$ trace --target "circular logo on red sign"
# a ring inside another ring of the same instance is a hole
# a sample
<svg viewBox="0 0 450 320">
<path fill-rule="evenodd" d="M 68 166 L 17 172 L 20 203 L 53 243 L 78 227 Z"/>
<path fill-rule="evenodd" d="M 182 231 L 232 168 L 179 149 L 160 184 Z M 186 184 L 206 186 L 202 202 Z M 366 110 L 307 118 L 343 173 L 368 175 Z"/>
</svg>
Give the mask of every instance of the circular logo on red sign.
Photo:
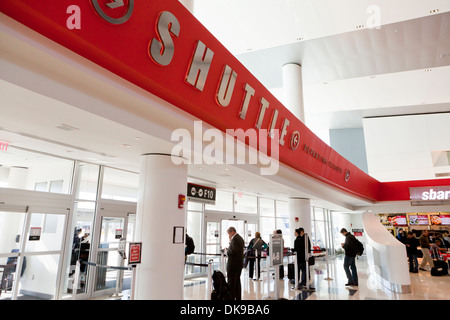
<svg viewBox="0 0 450 320">
<path fill-rule="evenodd" d="M 345 181 L 348 181 L 350 177 L 350 170 L 346 170 L 345 175 Z"/>
<path fill-rule="evenodd" d="M 297 131 L 296 131 L 292 133 L 290 143 L 290 148 L 293 150 L 297 149 L 300 143 L 300 133 Z"/>
<path fill-rule="evenodd" d="M 105 0 L 90 0 L 93 6 L 98 15 L 106 21 L 113 24 L 121 24 L 127 21 L 131 17 L 134 7 L 134 0 L 109 0 L 105 2 Z M 127 6 L 125 2 L 129 2 Z M 108 14 L 104 11 L 107 10 Z M 101 1 L 102 5 L 99 4 Z"/>
</svg>

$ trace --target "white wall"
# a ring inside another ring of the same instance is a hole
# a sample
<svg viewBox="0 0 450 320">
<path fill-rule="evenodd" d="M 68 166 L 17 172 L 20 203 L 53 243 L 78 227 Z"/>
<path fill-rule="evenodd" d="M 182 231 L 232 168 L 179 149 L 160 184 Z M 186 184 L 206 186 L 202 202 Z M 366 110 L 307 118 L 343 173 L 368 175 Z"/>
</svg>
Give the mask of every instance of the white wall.
<svg viewBox="0 0 450 320">
<path fill-rule="evenodd" d="M 450 113 L 440 113 L 436 114 L 402 116 L 392 117 L 370 118 L 363 119 L 365 141 L 367 152 L 368 171 L 370 175 L 381 181 L 393 181 L 435 179 L 435 173 L 444 172 L 450 172 L 450 166 L 436 163 L 436 151 L 450 150 Z"/>
</svg>

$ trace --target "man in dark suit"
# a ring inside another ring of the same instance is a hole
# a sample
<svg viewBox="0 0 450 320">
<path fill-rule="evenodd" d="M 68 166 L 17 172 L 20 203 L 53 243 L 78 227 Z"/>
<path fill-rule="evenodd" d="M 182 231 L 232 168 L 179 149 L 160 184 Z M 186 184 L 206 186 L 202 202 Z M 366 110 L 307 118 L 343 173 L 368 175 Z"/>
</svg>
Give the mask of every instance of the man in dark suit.
<svg viewBox="0 0 450 320">
<path fill-rule="evenodd" d="M 243 266 L 244 248 L 245 244 L 243 239 L 236 231 L 235 227 L 230 227 L 227 231 L 230 240 L 230 244 L 227 250 L 228 259 L 227 262 L 227 281 L 230 287 L 231 300 L 241 300 L 241 286 L 240 279 L 241 273 Z"/>
</svg>

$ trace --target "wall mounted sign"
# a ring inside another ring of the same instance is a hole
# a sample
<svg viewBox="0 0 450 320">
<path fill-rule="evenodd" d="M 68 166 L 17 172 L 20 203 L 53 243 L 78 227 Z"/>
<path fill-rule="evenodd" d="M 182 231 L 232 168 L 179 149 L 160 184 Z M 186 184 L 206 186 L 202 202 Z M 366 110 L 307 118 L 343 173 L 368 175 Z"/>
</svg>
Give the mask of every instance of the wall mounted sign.
<svg viewBox="0 0 450 320">
<path fill-rule="evenodd" d="M 431 187 L 409 187 L 410 193 L 410 200 L 414 201 L 431 201 L 442 200 L 440 201 L 450 200 L 450 186 L 435 186 Z"/>
<path fill-rule="evenodd" d="M 30 228 L 29 237 L 29 241 L 39 241 L 41 236 L 42 231 L 42 227 L 32 227 Z"/>
<path fill-rule="evenodd" d="M 142 242 L 132 242 L 134 243 L 130 243 L 129 247 L 128 264 L 131 265 L 136 264 L 140 264 L 141 262 L 142 246 Z"/>
<path fill-rule="evenodd" d="M 176 244 L 184 244 L 185 242 L 185 236 L 184 227 L 180 226 L 176 226 L 174 227 L 173 228 L 173 243 Z"/>
<path fill-rule="evenodd" d="M 216 189 L 214 188 L 198 185 L 196 184 L 188 183 L 187 190 L 187 196 L 188 200 L 196 202 L 199 202 L 208 204 L 215 205 L 216 195 Z"/>
</svg>

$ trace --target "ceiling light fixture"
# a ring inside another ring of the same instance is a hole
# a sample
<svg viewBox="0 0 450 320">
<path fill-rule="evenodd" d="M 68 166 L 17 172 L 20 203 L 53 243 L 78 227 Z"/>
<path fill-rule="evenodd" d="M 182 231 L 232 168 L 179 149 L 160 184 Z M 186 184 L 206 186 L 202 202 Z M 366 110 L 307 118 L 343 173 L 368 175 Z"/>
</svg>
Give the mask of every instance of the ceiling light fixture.
<svg viewBox="0 0 450 320">
<path fill-rule="evenodd" d="M 127 144 L 122 144 L 121 147 L 124 148 L 130 148 L 131 146 Z"/>
</svg>

